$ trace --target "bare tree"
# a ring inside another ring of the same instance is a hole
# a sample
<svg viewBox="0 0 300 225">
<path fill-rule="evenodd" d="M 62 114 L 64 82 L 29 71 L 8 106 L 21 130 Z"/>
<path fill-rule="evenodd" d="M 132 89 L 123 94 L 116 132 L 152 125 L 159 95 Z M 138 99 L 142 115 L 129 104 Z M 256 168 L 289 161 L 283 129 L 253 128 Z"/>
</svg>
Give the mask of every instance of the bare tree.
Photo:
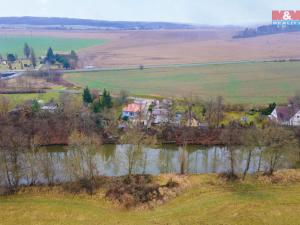
<svg viewBox="0 0 300 225">
<path fill-rule="evenodd" d="M 271 125 L 263 130 L 263 144 L 265 147 L 264 154 L 266 158 L 267 158 L 269 162 L 269 167 L 267 172 L 266 170 L 266 174 L 271 175 L 272 175 L 280 161 L 282 157 L 286 154 L 292 153 L 296 151 L 299 151 L 297 145 L 297 141 L 294 134 L 290 129 L 282 127 L 275 125 Z"/>
<path fill-rule="evenodd" d="M 213 126 L 214 109 L 214 103 L 212 99 L 208 100 L 205 104 L 205 115 L 208 126 L 211 127 Z"/>
<path fill-rule="evenodd" d="M 38 159 L 43 177 L 47 180 L 47 184 L 49 185 L 53 185 L 55 181 L 54 179 L 55 177 L 55 168 L 53 156 L 51 152 L 49 152 L 45 149 L 40 149 L 38 153 Z"/>
<path fill-rule="evenodd" d="M 179 158 L 178 158 L 180 165 L 180 174 L 182 175 L 186 173 L 187 172 L 188 164 L 188 159 L 187 146 L 186 144 L 181 148 L 180 149 L 179 154 Z"/>
<path fill-rule="evenodd" d="M 253 151 L 257 148 L 261 148 L 262 146 L 262 134 L 261 130 L 256 128 L 252 128 L 244 132 L 244 140 L 243 140 L 245 148 L 247 152 L 247 157 L 246 166 L 243 173 L 243 178 L 244 180 L 246 176 L 250 167 L 251 160 L 253 153 Z"/>
<path fill-rule="evenodd" d="M 297 91 L 294 96 L 289 99 L 289 104 L 294 107 L 300 107 L 300 91 Z"/>
<path fill-rule="evenodd" d="M 67 156 L 65 164 L 65 168 L 72 179 L 79 180 L 77 179 L 87 178 L 91 182 L 98 176 L 98 172 L 96 160 L 95 158 L 97 151 L 102 143 L 101 138 L 95 135 L 87 136 L 82 133 L 77 132 L 73 132 L 69 139 L 69 152 Z"/>
<path fill-rule="evenodd" d="M 144 131 L 140 129 L 136 126 L 129 128 L 121 137 L 121 144 L 126 145 L 127 147 L 125 152 L 125 156 L 127 164 L 127 173 L 129 176 L 133 173 L 137 166 L 139 162 L 139 161 L 143 155 L 143 145 L 153 145 L 156 141 L 155 137 L 153 137 L 146 135 Z"/>
<path fill-rule="evenodd" d="M 215 125 L 216 127 L 220 127 L 220 124 L 224 117 L 224 100 L 222 96 L 218 96 L 215 101 L 215 108 L 216 118 Z"/>
<path fill-rule="evenodd" d="M 230 179 L 234 179 L 236 177 L 235 170 L 235 154 L 236 148 L 242 144 L 242 137 L 241 132 L 242 134 L 242 130 L 239 126 L 239 123 L 235 121 L 231 121 L 228 127 L 222 131 L 220 138 L 222 142 L 225 146 L 225 148 L 228 152 L 229 154 L 230 170 L 228 174 L 228 178 Z"/>
<path fill-rule="evenodd" d="M 39 173 L 38 170 L 38 155 L 37 157 L 38 151 L 38 147 L 34 138 L 32 138 L 30 147 L 25 153 L 25 158 L 27 167 L 25 171 L 25 172 L 27 179 L 27 183 L 30 185 L 35 185 L 37 181 Z"/>
<path fill-rule="evenodd" d="M 23 171 L 21 155 L 27 147 L 27 137 L 23 134 L 21 130 L 17 130 L 12 126 L 8 126 L 10 127 L 5 127 L 1 129 L 0 139 L 1 147 L 0 151 L 2 152 L 2 159 L 3 167 L 6 178 L 9 188 L 13 189 L 17 189 L 19 185 L 20 180 L 22 176 Z"/>
<path fill-rule="evenodd" d="M 3 89 L 7 87 L 7 81 L 3 79 L 0 79 L 0 88 L 4 88 Z"/>
<path fill-rule="evenodd" d="M 209 99 L 209 100 L 205 102 L 204 106 L 205 108 L 205 112 L 206 120 L 208 124 L 209 127 L 220 127 L 220 124 L 224 117 L 224 100 L 222 96 L 219 96 L 214 99 Z"/>
<path fill-rule="evenodd" d="M 10 103 L 9 99 L 6 97 L 1 96 L 0 99 L 0 117 L 2 117 L 2 118 L 6 117 L 9 111 L 9 107 Z"/>
<path fill-rule="evenodd" d="M 118 101 L 117 101 L 119 104 L 120 105 L 126 104 L 128 102 L 129 92 L 125 90 L 121 90 L 118 97 Z"/>
<path fill-rule="evenodd" d="M 184 97 L 182 103 L 185 108 L 186 108 L 187 122 L 187 126 L 191 127 L 192 125 L 193 118 L 196 116 L 195 111 L 198 105 L 198 108 L 201 104 L 201 100 L 196 96 L 190 95 L 192 96 Z"/>
</svg>

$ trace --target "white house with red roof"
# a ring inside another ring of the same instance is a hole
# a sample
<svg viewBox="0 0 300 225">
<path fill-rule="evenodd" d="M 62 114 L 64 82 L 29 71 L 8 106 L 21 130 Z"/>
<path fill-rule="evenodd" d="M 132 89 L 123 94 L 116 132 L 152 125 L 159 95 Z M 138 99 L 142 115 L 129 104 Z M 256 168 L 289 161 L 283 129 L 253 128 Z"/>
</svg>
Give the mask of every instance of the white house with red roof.
<svg viewBox="0 0 300 225">
<path fill-rule="evenodd" d="M 133 104 L 128 104 L 127 106 L 123 108 L 122 117 L 123 118 L 127 118 L 131 119 L 135 118 L 141 113 L 142 109 L 142 105 L 141 104 L 131 103 Z"/>
</svg>

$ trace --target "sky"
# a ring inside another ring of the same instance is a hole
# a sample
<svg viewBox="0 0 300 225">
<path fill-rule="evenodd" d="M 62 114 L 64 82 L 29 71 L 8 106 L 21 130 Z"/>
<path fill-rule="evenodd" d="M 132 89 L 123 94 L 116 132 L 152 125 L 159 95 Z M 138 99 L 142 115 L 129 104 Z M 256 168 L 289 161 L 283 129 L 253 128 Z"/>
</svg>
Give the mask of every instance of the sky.
<svg viewBox="0 0 300 225">
<path fill-rule="evenodd" d="M 245 25 L 267 23 L 271 23 L 271 10 L 278 9 L 300 10 L 300 0 L 204 0 L 111 0 L 8 0 L 10 1 L 0 0 L 1 4 L 0 17 L 9 16 L 28 16 L 51 17 L 61 17 L 104 20 L 125 21 L 155 21 L 178 22 L 195 24 L 220 25 Z"/>
</svg>

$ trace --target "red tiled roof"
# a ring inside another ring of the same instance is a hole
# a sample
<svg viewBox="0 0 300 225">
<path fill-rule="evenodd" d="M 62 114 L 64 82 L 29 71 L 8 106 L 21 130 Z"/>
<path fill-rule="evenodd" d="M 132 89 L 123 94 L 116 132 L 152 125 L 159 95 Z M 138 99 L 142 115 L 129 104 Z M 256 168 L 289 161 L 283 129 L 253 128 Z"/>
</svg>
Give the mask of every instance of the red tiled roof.
<svg viewBox="0 0 300 225">
<path fill-rule="evenodd" d="M 133 103 L 134 104 L 130 104 L 128 105 L 124 108 L 123 109 L 124 112 L 133 112 L 135 113 L 140 111 L 141 109 L 141 105 Z"/>
</svg>

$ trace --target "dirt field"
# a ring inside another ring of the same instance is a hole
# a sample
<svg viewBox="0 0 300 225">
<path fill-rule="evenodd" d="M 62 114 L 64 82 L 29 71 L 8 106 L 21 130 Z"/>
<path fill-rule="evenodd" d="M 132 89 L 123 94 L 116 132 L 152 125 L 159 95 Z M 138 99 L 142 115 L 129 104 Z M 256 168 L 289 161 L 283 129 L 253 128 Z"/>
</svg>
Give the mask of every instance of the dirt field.
<svg viewBox="0 0 300 225">
<path fill-rule="evenodd" d="M 231 37 L 237 31 L 232 29 L 213 29 L 213 30 L 181 31 L 137 31 L 120 33 L 120 38 L 112 41 L 106 45 L 83 50 L 80 55 L 84 66 L 90 64 L 95 66 L 104 67 L 133 66 L 141 64 L 148 65 L 177 64 L 184 63 L 182 64 L 217 61 L 253 60 L 287 58 L 295 58 L 300 57 L 300 33 L 287 34 L 283 34 L 246 39 L 232 39 Z"/>
<path fill-rule="evenodd" d="M 163 30 L 155 31 L 48 31 L 36 30 L 32 31 L 10 30 L 0 30 L 0 35 L 17 34 L 40 36 L 47 36 L 80 38 L 103 39 L 108 41 L 105 45 L 82 49 L 79 54 L 82 66 L 111 67 L 117 67 L 136 66 L 141 64 L 148 65 L 177 64 L 182 64 L 208 62 L 215 61 L 248 60 L 274 59 L 283 58 L 300 58 L 300 33 L 279 34 L 275 35 L 244 39 L 232 39 L 231 36 L 242 28 L 204 28 L 196 30 L 182 30 L 178 31 L 174 30 L 168 31 Z"/>
</svg>

